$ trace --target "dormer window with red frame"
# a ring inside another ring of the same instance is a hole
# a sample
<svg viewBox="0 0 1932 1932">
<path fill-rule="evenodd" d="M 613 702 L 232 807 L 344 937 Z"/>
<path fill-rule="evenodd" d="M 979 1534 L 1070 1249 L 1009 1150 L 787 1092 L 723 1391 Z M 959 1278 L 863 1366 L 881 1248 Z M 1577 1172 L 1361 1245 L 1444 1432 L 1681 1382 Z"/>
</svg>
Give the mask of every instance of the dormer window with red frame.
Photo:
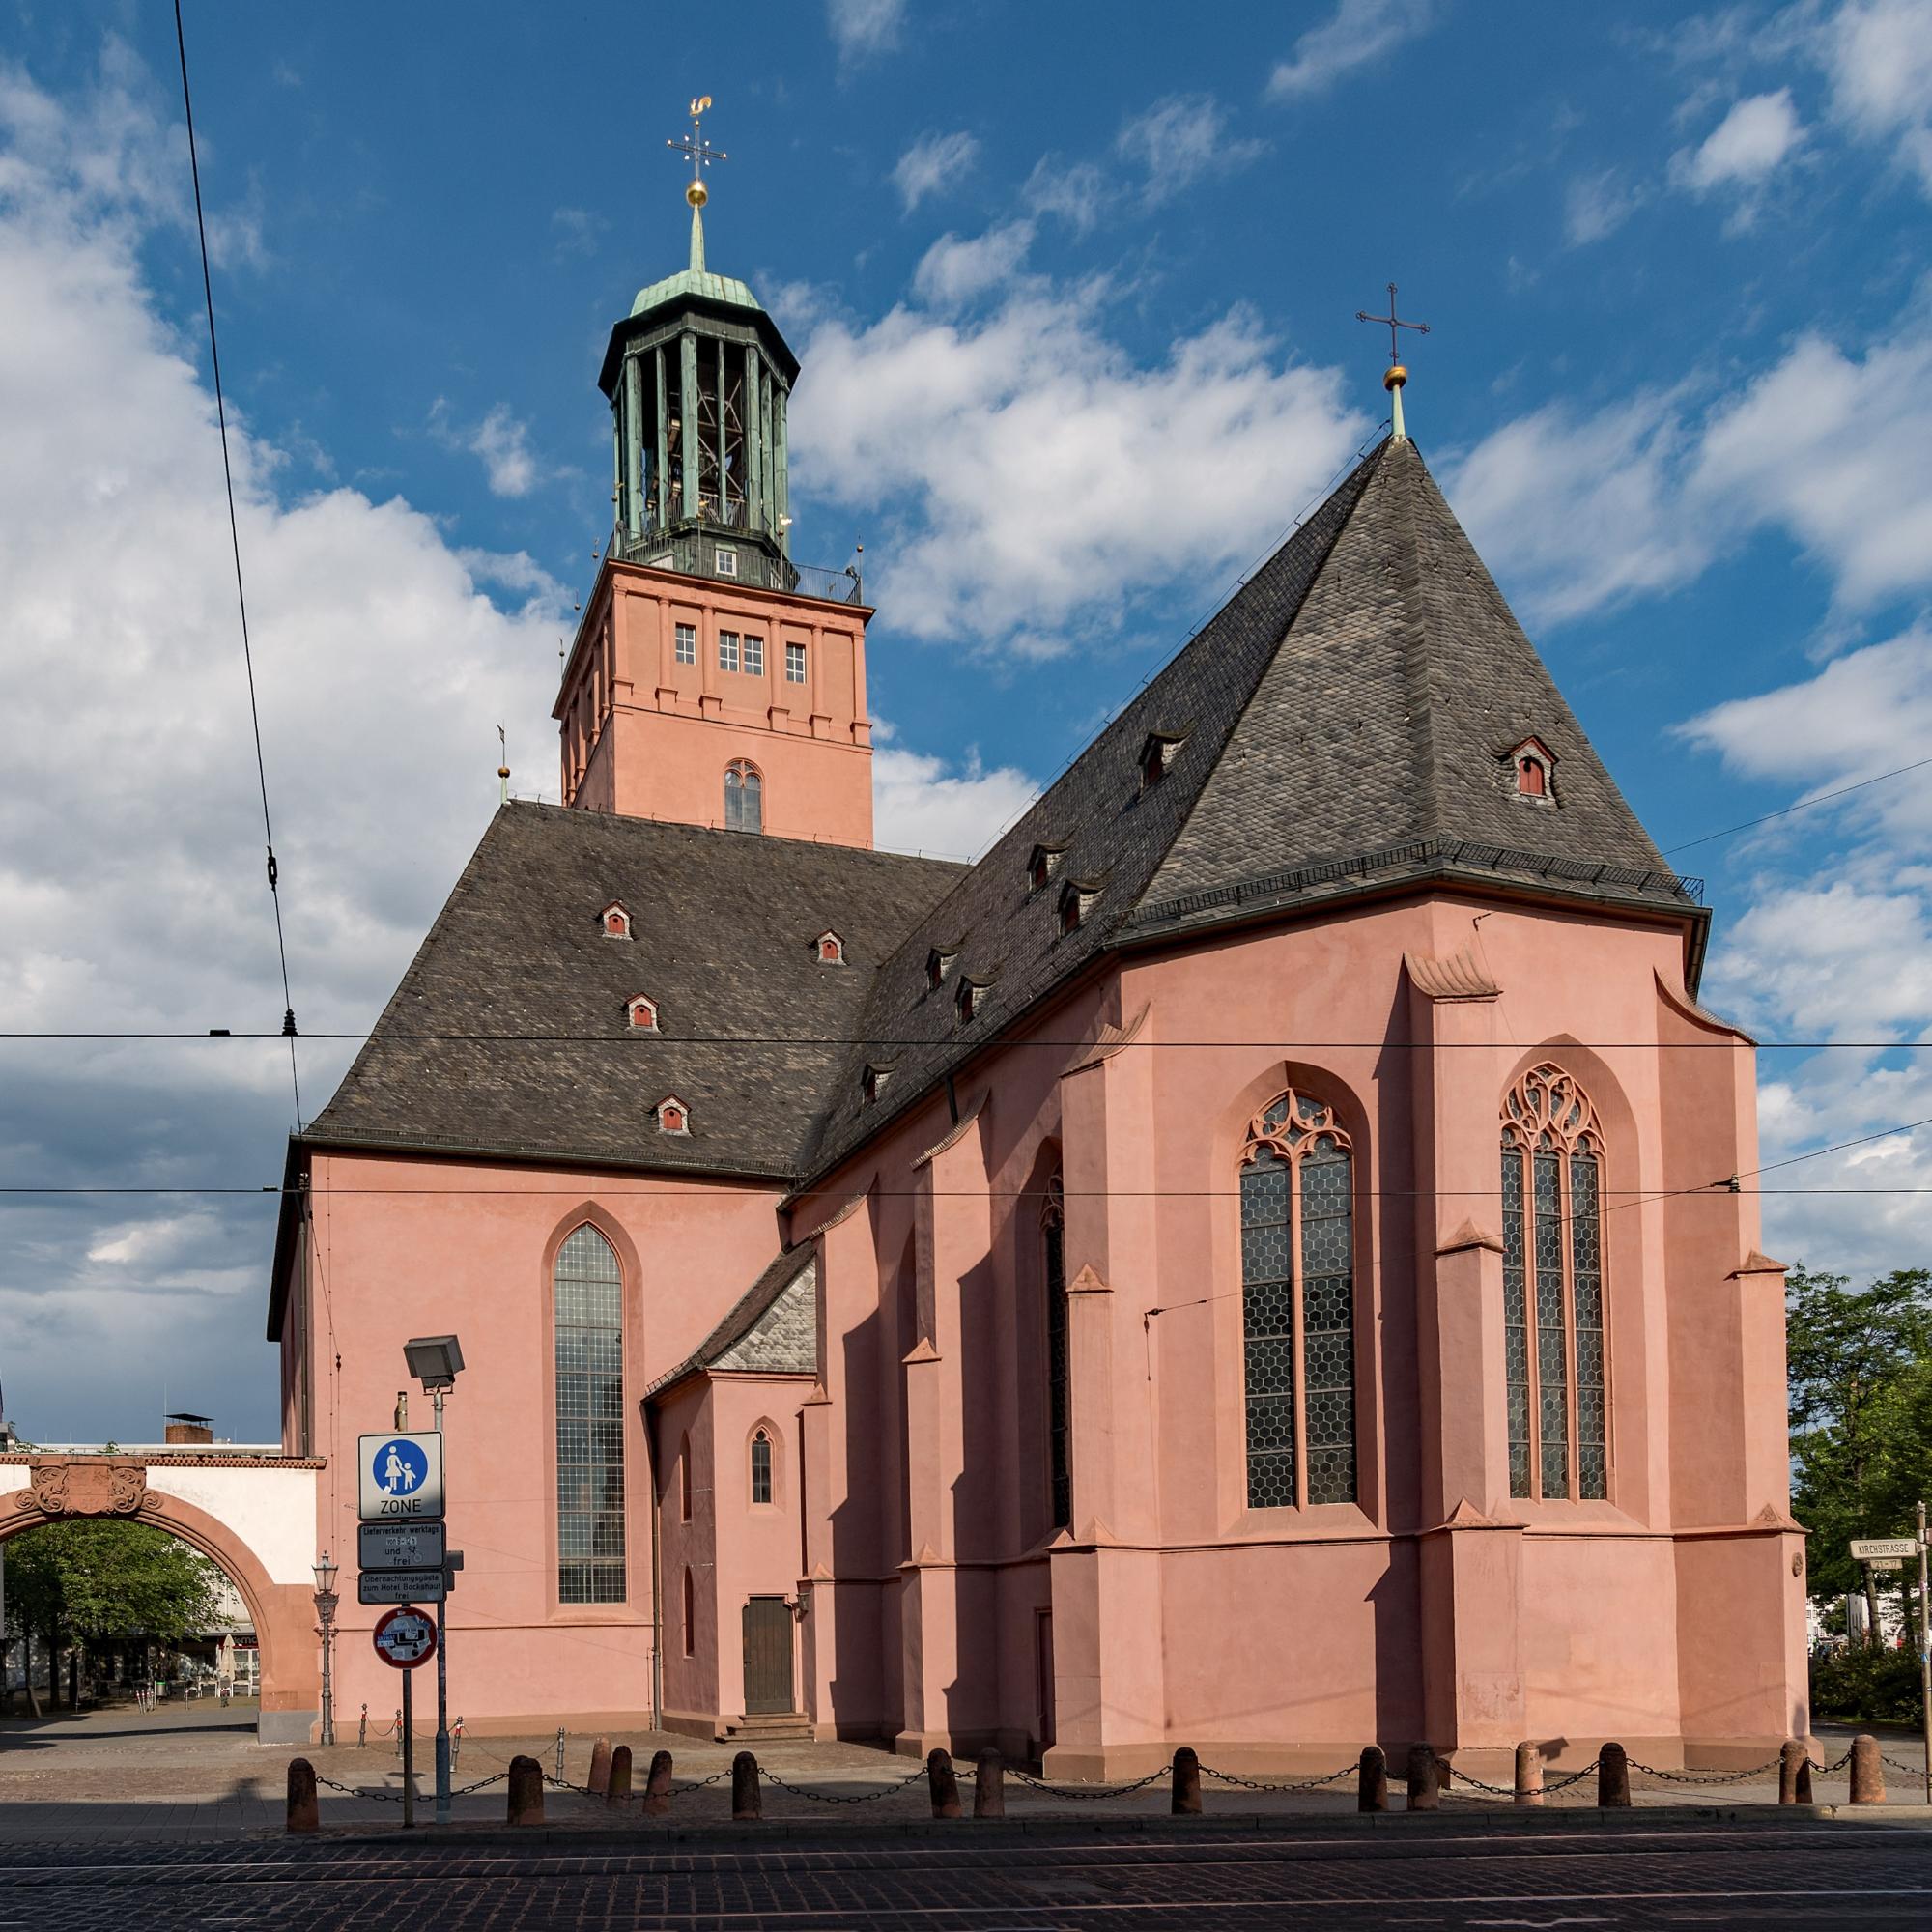
<svg viewBox="0 0 1932 1932">
<path fill-rule="evenodd" d="M 892 1069 L 889 1065 L 868 1063 L 862 1077 L 862 1091 L 865 1103 L 869 1105 L 877 1101 L 890 1081 Z"/>
<path fill-rule="evenodd" d="M 690 1131 L 688 1110 L 676 1096 L 671 1095 L 659 1102 L 655 1111 L 660 1132 L 668 1134 L 688 1135 Z"/>
<path fill-rule="evenodd" d="M 1042 891 L 1057 874 L 1064 856 L 1064 847 L 1037 843 L 1033 849 L 1028 865 L 1029 888 L 1035 892 Z"/>
<path fill-rule="evenodd" d="M 1060 930 L 1063 935 L 1071 934 L 1083 924 L 1099 893 L 1098 886 L 1070 881 L 1063 889 L 1059 903 Z"/>
<path fill-rule="evenodd" d="M 813 943 L 817 963 L 830 965 L 845 963 L 843 942 L 836 932 L 828 930 L 819 935 Z"/>
<path fill-rule="evenodd" d="M 942 985 L 952 967 L 957 955 L 955 951 L 935 948 L 928 952 L 926 964 L 926 977 L 929 989 L 937 989 Z"/>
<path fill-rule="evenodd" d="M 954 997 L 958 1024 L 963 1026 L 971 1022 L 978 1014 L 985 988 L 982 983 L 969 979 L 963 979 Z"/>
<path fill-rule="evenodd" d="M 1509 754 L 1512 768 L 1514 796 L 1521 802 L 1536 805 L 1553 805 L 1555 801 L 1553 779 L 1554 756 L 1539 738 L 1531 737 L 1518 744 Z"/>
<path fill-rule="evenodd" d="M 1140 789 L 1145 792 L 1162 781 L 1171 769 L 1185 736 L 1185 732 L 1149 732 L 1140 754 Z"/>
<path fill-rule="evenodd" d="M 621 902 L 611 902 L 599 914 L 600 925 L 604 937 L 629 940 L 632 936 L 631 916 Z"/>
<path fill-rule="evenodd" d="M 659 1014 L 655 1003 L 646 996 L 639 995 L 628 1000 L 626 1009 L 629 1026 L 636 1030 L 654 1032 L 659 1031 Z"/>
</svg>

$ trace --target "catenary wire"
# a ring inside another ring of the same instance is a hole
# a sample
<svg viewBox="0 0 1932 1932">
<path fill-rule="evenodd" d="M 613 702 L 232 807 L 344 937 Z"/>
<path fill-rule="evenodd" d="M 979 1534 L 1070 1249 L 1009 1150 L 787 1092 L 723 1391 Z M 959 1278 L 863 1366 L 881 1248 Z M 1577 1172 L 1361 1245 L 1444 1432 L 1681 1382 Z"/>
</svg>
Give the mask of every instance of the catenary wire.
<svg viewBox="0 0 1932 1932">
<path fill-rule="evenodd" d="M 297 1053 L 297 1035 L 278 887 L 278 868 L 274 848 L 245 595 L 213 295 L 209 252 L 199 173 L 181 0 L 173 2 L 210 346 L 213 382 L 216 405 L 246 680 L 267 852 L 266 868 L 271 898 L 285 1010 L 282 1034 L 288 1038 L 292 1088 L 298 1128 L 302 1119 Z"/>
<path fill-rule="evenodd" d="M 1932 765 L 1931 756 L 1810 798 L 1800 800 L 1792 805 L 1731 827 L 1693 838 L 1662 850 L 1661 856 L 1667 856 L 1717 840 L 1849 794 L 1878 783 Z"/>
</svg>

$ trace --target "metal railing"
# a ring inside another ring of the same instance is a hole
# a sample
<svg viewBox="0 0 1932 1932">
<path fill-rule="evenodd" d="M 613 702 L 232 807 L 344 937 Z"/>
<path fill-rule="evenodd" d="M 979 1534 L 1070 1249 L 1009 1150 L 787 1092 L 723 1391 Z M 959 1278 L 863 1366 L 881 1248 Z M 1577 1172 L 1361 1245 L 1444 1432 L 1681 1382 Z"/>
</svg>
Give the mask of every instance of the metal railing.
<svg viewBox="0 0 1932 1932">
<path fill-rule="evenodd" d="M 714 567 L 717 539 L 744 526 L 742 506 L 732 505 L 728 517 L 707 512 L 669 530 L 634 535 L 622 526 L 613 529 L 607 552 L 611 557 L 753 588 L 775 590 L 845 605 L 863 605 L 863 580 L 855 565 L 841 569 L 797 564 L 782 556 L 775 558 L 753 543 L 730 545 L 737 570 L 730 574 Z"/>
</svg>

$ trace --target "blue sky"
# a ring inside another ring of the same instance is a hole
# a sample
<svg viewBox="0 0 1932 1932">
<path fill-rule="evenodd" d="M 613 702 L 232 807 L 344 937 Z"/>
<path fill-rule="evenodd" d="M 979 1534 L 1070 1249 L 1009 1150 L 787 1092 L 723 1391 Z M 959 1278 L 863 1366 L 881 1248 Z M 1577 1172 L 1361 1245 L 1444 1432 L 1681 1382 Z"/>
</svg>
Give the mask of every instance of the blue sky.
<svg viewBox="0 0 1932 1932">
<path fill-rule="evenodd" d="M 186 17 L 298 1012 L 308 1030 L 368 1025 L 488 816 L 501 721 L 521 792 L 553 795 L 555 653 L 609 522 L 609 422 L 593 378 L 611 323 L 686 246 L 675 136 L 691 94 L 714 95 L 711 264 L 752 281 L 804 361 L 794 418 L 796 554 L 836 566 L 866 545 L 883 842 L 970 854 L 1209 612 L 1380 422 L 1386 334 L 1356 323 L 1392 276 L 1432 333 L 1409 344 L 1408 426 L 1616 776 L 1665 848 L 1928 754 L 1932 742 L 1932 0 L 1846 0 L 1727 9 L 1403 0 L 1212 9 L 846 1 L 704 11 L 470 5 L 458 31 L 430 10 L 187 2 Z M 162 5 L 0 5 L 0 577 L 1 1009 L 10 1028 L 274 1026 L 281 1009 L 260 859 L 169 8 Z M 273 1429 L 271 1356 L 260 1338 L 270 1214 L 256 1202 L 56 1197 L 0 1202 L 0 1376 L 19 1426 L 43 1439 L 150 1431 L 166 1396 L 249 1436 Z M 1932 1022 L 1932 785 L 1923 772 L 1675 858 L 1709 878 L 1719 920 L 1706 998 L 1772 1038 L 1919 1041 Z M 285 1063 L 264 1048 L 0 1047 L 0 1161 L 12 1185 L 272 1183 L 289 1117 Z M 1767 1159 L 1932 1115 L 1928 1055 L 1860 1048 L 1765 1056 Z M 1927 1259 L 1928 1197 L 1892 1192 L 1768 1198 L 1772 1250 L 1857 1272 Z M 1921 1130 L 1786 1171 L 1792 1185 L 1899 1189 L 1932 1184 L 1932 1136 Z M 321 1044 L 303 1050 L 311 1113 L 344 1063 Z"/>
</svg>

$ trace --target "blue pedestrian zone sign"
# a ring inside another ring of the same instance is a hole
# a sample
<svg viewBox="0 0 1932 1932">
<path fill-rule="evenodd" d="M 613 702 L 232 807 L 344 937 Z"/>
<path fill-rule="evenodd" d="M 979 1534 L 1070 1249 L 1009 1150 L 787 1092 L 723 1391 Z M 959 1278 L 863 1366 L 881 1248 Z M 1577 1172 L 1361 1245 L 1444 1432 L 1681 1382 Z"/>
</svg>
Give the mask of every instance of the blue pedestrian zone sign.
<svg viewBox="0 0 1932 1932">
<path fill-rule="evenodd" d="M 421 1434 L 391 1433 L 359 1436 L 359 1518 L 364 1521 L 407 1521 L 440 1518 L 443 1513 L 443 1471 L 440 1435 L 433 1432 Z"/>
</svg>

